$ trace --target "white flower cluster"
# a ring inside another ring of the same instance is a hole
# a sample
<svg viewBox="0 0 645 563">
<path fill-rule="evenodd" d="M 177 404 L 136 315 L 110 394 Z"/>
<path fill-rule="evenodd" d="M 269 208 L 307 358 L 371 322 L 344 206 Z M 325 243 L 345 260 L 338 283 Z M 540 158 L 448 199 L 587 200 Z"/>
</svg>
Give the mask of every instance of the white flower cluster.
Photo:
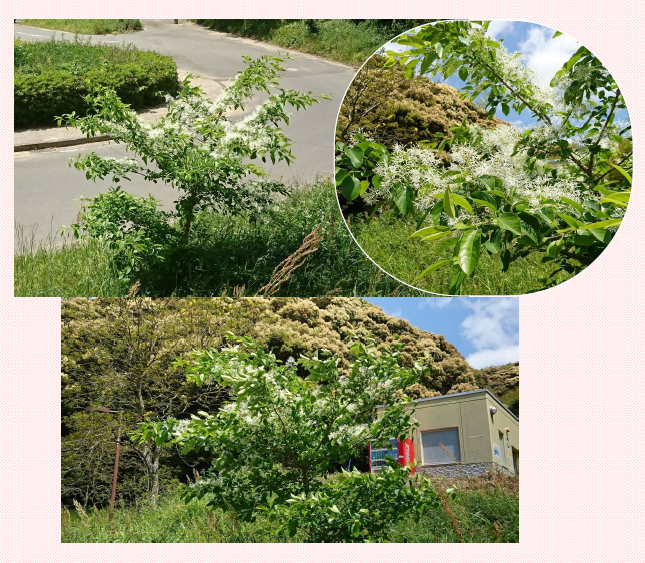
<svg viewBox="0 0 645 563">
<path fill-rule="evenodd" d="M 416 205 L 422 210 L 427 210 L 435 204 L 450 184 L 451 177 L 445 173 L 458 170 L 466 181 L 473 181 L 484 176 L 493 176 L 500 179 L 507 194 L 513 187 L 517 195 L 526 198 L 535 209 L 540 208 L 544 199 L 558 201 L 561 196 L 580 202 L 580 194 L 576 180 L 561 166 L 557 168 L 558 172 L 554 179 L 548 165 L 537 165 L 532 171 L 526 166 L 527 156 L 521 152 L 514 154 L 515 145 L 520 139 L 521 130 L 511 125 L 505 125 L 490 130 L 475 125 L 470 129 L 481 141 L 473 144 L 467 142 L 453 145 L 451 153 L 451 163 L 446 169 L 431 149 L 416 147 L 406 149 L 397 145 L 394 150 L 388 163 L 379 165 L 375 171 L 382 180 L 378 188 L 369 188 L 364 197 L 368 204 L 393 198 L 392 190 L 399 185 L 412 186 L 418 195 Z M 452 224 L 464 219 L 465 216 L 448 220 Z"/>
<path fill-rule="evenodd" d="M 357 425 L 341 425 L 336 431 L 329 433 L 329 438 L 331 442 L 337 444 L 357 442 L 366 438 L 369 433 L 369 427 L 365 424 L 361 424 Z"/>
</svg>

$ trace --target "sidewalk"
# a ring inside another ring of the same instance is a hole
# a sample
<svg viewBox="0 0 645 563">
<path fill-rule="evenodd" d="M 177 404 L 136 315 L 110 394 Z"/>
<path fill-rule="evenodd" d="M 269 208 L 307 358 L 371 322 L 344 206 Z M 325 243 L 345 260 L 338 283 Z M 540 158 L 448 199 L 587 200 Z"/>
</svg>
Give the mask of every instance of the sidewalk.
<svg viewBox="0 0 645 563">
<path fill-rule="evenodd" d="M 14 131 L 14 152 L 19 152 L 100 142 L 109 141 L 110 136 L 99 136 L 88 139 L 79 129 L 53 126 L 55 127 L 38 128 Z M 215 78 L 192 74 L 191 85 L 201 87 L 206 97 L 212 100 L 216 100 L 224 88 L 225 81 Z M 140 117 L 148 124 L 167 114 L 167 108 L 163 106 L 138 112 Z M 186 77 L 188 72 L 179 69 L 178 73 L 180 81 Z"/>
</svg>

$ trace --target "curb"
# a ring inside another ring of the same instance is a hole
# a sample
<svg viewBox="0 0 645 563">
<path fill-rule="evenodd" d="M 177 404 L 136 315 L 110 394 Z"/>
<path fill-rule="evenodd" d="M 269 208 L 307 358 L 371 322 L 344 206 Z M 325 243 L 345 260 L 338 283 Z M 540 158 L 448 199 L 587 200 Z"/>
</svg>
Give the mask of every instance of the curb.
<svg viewBox="0 0 645 563">
<path fill-rule="evenodd" d="M 94 143 L 108 141 L 112 140 L 111 136 L 105 135 L 103 136 L 88 138 L 81 138 L 35 143 L 31 143 L 20 145 L 14 145 L 14 152 L 22 152 L 52 148 L 89 144 Z"/>
</svg>

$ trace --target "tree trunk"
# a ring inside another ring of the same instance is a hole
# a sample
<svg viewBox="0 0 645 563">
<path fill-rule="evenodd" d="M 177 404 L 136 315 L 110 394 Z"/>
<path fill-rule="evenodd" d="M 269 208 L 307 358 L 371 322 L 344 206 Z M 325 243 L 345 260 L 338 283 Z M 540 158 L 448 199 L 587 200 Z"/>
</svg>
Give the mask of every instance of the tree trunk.
<svg viewBox="0 0 645 563">
<path fill-rule="evenodd" d="M 149 481 L 150 499 L 150 503 L 153 508 L 156 508 L 157 501 L 159 493 L 159 466 L 161 451 L 161 449 L 155 445 L 150 445 L 145 442 L 142 446 L 142 459 L 143 457 L 145 471 Z"/>
</svg>

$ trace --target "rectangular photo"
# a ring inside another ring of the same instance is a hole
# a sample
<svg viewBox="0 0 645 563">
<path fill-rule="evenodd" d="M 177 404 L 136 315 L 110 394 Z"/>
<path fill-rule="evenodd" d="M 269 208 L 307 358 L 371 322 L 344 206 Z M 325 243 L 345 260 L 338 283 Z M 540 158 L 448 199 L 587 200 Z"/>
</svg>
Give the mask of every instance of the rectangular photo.
<svg viewBox="0 0 645 563">
<path fill-rule="evenodd" d="M 132 298 L 66 299 L 62 301 L 61 501 L 63 542 L 241 543 L 278 542 L 519 543 L 519 298 L 279 298 Z"/>
</svg>

